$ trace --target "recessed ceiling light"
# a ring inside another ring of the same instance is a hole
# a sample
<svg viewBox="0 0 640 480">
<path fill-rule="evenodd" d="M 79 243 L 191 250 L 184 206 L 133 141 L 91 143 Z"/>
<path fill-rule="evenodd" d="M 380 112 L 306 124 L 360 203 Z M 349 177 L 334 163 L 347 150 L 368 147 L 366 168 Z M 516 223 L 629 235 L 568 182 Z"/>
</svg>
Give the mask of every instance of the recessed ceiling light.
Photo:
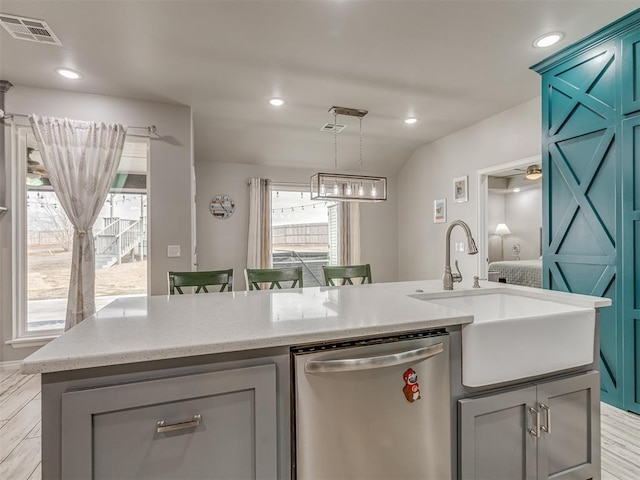
<svg viewBox="0 0 640 480">
<path fill-rule="evenodd" d="M 81 74 L 75 71 L 65 68 L 58 68 L 57 67 L 56 72 L 63 77 L 69 79 L 73 79 L 73 80 L 82 78 Z"/>
<path fill-rule="evenodd" d="M 565 35 L 561 32 L 554 32 L 546 34 L 539 37 L 533 42 L 533 46 L 537 48 L 543 48 L 551 46 L 555 44 L 561 40 Z"/>
<path fill-rule="evenodd" d="M 412 125 L 418 122 L 418 119 L 414 117 L 409 117 L 404 120 L 404 123 L 408 125 Z"/>
<path fill-rule="evenodd" d="M 512 192 L 517 193 L 521 191 L 521 189 L 516 187 L 516 188 L 513 189 Z"/>
<path fill-rule="evenodd" d="M 270 105 L 278 107 L 285 105 L 285 101 L 282 99 L 280 98 L 270 98 L 268 101 Z"/>
</svg>

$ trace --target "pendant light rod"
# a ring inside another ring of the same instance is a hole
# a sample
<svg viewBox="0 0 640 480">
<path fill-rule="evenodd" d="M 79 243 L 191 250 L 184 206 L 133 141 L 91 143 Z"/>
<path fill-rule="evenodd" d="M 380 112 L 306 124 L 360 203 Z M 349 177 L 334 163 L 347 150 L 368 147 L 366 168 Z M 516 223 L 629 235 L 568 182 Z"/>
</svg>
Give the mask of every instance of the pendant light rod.
<svg viewBox="0 0 640 480">
<path fill-rule="evenodd" d="M 339 115 L 344 115 L 358 117 L 362 118 L 368 114 L 368 110 L 351 108 L 345 107 L 333 106 L 329 109 L 329 113 L 330 113 L 336 116 Z"/>
<path fill-rule="evenodd" d="M 359 117 L 359 139 L 360 143 L 359 148 L 359 160 L 360 174 L 362 174 L 363 170 L 363 136 L 362 121 L 362 117 Z"/>
<path fill-rule="evenodd" d="M 368 112 L 367 110 L 333 106 L 328 110 L 333 116 L 334 150 L 334 173 L 326 173 L 320 172 L 312 176 L 310 180 L 310 187 L 311 199 L 317 200 L 376 202 L 387 200 L 387 177 L 368 176 L 362 175 L 364 158 L 363 153 L 363 130 L 362 119 Z M 360 150 L 359 159 L 360 175 L 338 174 L 337 130 L 336 128 L 338 115 L 352 116 L 359 118 L 359 144 Z"/>
<path fill-rule="evenodd" d="M 337 145 L 337 127 L 336 129 L 337 121 L 337 117 L 338 113 L 334 108 L 333 112 L 334 120 L 334 126 L 333 130 L 334 134 L 334 173 L 338 174 L 337 169 L 338 160 L 337 156 L 338 154 Z"/>
</svg>

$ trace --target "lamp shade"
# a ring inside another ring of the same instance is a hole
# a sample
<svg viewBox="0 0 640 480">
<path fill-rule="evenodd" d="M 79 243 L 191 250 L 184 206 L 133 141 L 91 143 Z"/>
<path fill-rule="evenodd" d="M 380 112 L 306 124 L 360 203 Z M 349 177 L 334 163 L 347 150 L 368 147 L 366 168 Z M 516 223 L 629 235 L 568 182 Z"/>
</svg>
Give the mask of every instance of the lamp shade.
<svg viewBox="0 0 640 480">
<path fill-rule="evenodd" d="M 501 223 L 497 225 L 495 232 L 495 234 L 502 235 L 511 234 L 511 233 L 507 225 L 503 223 Z"/>
</svg>

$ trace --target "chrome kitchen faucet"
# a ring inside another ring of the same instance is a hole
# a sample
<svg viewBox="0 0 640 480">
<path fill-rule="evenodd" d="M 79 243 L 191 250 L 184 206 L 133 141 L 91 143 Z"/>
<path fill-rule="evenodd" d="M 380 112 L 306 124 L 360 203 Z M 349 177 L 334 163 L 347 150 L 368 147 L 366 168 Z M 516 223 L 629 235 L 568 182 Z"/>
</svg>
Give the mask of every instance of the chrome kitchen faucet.
<svg viewBox="0 0 640 480">
<path fill-rule="evenodd" d="M 460 220 L 454 220 L 449 226 L 446 232 L 446 250 L 445 267 L 443 277 L 443 290 L 453 290 L 453 284 L 462 281 L 462 275 L 458 267 L 458 260 L 455 261 L 455 267 L 458 273 L 452 273 L 450 262 L 450 253 L 451 231 L 455 226 L 459 226 L 463 228 L 467 236 L 468 250 L 468 255 L 473 255 L 478 253 L 478 251 L 469 226 L 464 222 Z"/>
</svg>

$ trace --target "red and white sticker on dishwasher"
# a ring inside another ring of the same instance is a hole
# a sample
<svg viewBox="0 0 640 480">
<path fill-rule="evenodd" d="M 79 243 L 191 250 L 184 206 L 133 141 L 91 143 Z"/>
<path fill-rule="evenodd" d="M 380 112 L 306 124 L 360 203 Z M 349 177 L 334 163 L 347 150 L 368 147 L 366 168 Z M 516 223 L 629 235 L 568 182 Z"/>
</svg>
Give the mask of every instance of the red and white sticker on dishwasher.
<svg viewBox="0 0 640 480">
<path fill-rule="evenodd" d="M 421 398 L 418 381 L 418 377 L 416 373 L 411 367 L 404 372 L 403 376 L 405 384 L 403 392 L 408 402 L 412 403 L 417 400 Z"/>
</svg>

